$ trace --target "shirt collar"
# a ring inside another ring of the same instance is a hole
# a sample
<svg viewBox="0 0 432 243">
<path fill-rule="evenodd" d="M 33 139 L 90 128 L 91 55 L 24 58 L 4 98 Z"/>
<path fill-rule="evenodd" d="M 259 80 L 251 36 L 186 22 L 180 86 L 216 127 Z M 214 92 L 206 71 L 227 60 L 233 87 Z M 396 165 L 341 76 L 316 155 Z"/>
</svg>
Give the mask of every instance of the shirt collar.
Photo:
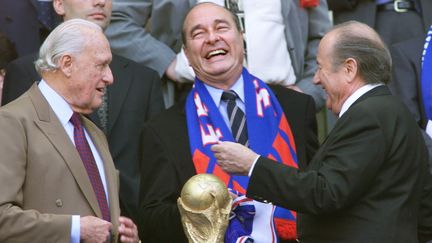
<svg viewBox="0 0 432 243">
<path fill-rule="evenodd" d="M 67 102 L 65 101 L 63 97 L 58 94 L 55 90 L 50 87 L 48 83 L 47 83 L 42 79 L 38 86 L 42 94 L 48 102 L 51 107 L 63 126 L 65 126 L 69 121 L 73 113 L 73 111 Z"/>
<path fill-rule="evenodd" d="M 221 99 L 222 94 L 224 90 L 213 87 L 204 83 L 204 85 L 212 98 L 217 107 L 221 106 L 220 105 Z M 241 75 L 240 77 L 234 84 L 230 89 L 236 92 L 240 100 L 244 103 L 244 83 L 243 78 Z"/>
<path fill-rule="evenodd" d="M 341 110 L 339 114 L 339 118 L 340 117 L 351 107 L 353 103 L 357 100 L 363 95 L 376 87 L 384 85 L 383 83 L 378 83 L 374 84 L 367 84 L 363 86 L 358 89 L 350 96 L 348 98 L 343 104 Z"/>
</svg>

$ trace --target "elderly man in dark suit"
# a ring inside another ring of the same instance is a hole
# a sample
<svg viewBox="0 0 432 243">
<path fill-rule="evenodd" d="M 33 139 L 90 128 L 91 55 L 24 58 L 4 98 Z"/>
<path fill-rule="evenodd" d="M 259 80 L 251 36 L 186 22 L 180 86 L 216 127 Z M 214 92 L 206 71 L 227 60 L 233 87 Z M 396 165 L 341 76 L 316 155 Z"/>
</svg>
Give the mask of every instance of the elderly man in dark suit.
<svg viewBox="0 0 432 243">
<path fill-rule="evenodd" d="M 193 88 L 186 99 L 178 103 L 146 124 L 143 133 L 141 174 L 140 229 L 145 242 L 186 242 L 176 201 L 185 182 L 195 174 L 204 173 L 211 173 L 220 177 L 228 187 L 240 193 L 237 209 L 242 209 L 245 201 L 256 213 L 256 217 L 252 217 L 254 228 L 247 224 L 244 229 L 235 229 L 232 222 L 228 228 L 230 232 L 228 242 L 235 241 L 237 236 L 252 238 L 256 242 L 264 242 L 278 237 L 289 242 L 295 241 L 295 213 L 279 208 L 274 210 L 273 206 L 260 203 L 244 197 L 248 177 L 234 178 L 222 172 L 210 150 L 210 145 L 227 140 L 246 144 L 263 155 L 279 159 L 280 163 L 286 163 L 303 168 L 312 157 L 317 146 L 315 111 L 315 105 L 312 97 L 281 86 L 269 86 L 243 68 L 243 40 L 236 18 L 227 10 L 220 6 L 212 3 L 202 3 L 193 7 L 186 18 L 183 27 L 183 33 L 185 41 L 185 52 L 197 76 Z"/>
<path fill-rule="evenodd" d="M 237 174 L 251 174 L 250 184 L 247 190 L 247 196 L 261 201 L 265 200 L 298 211 L 299 242 L 373 242 L 388 243 L 418 242 L 417 227 L 423 187 L 430 177 L 427 165 L 427 151 L 418 126 L 403 103 L 391 95 L 389 90 L 385 85 L 391 78 L 391 60 L 389 52 L 376 32 L 366 25 L 358 22 L 347 22 L 336 27 L 324 36 L 319 46 L 317 60 L 319 68 L 315 76 L 315 84 L 321 84 L 328 94 L 327 107 L 339 117 L 333 129 L 305 170 L 301 171 L 295 168 L 278 164 L 267 158 L 259 156 L 249 149 L 234 143 L 224 142 L 212 148 L 219 163 L 225 171 Z"/>
<path fill-rule="evenodd" d="M 0 164 L 1 195 L 0 200 L 0 224 L 4 226 L 0 230 L 0 242 L 105 242 L 138 242 L 138 231 L 134 223 L 126 217 L 119 217 L 120 213 L 118 193 L 118 176 L 109 152 L 107 141 L 101 130 L 83 116 L 95 110 L 102 103 L 103 89 L 114 81 L 109 67 L 112 57 L 107 39 L 98 25 L 82 19 L 74 19 L 63 23 L 50 34 L 42 46 L 36 66 L 42 78 L 39 84 L 35 84 L 21 97 L 0 109 L 0 137 L 2 142 Z"/>
<path fill-rule="evenodd" d="M 120 172 L 120 197 L 122 214 L 131 217 L 135 220 L 138 213 L 139 162 L 139 135 L 142 124 L 152 116 L 164 109 L 159 77 L 155 71 L 118 55 L 113 54 L 113 59 L 110 65 L 115 81 L 113 85 L 109 86 L 106 92 L 104 106 L 88 116 L 105 132 L 116 167 Z M 54 0 L 53 4 L 56 12 L 66 20 L 74 18 L 82 18 L 95 23 L 105 29 L 109 23 L 112 5 L 111 0 L 89 1 L 65 0 Z M 32 63 L 36 58 L 36 53 L 16 60 L 9 65 L 9 69 L 4 82 L 3 104 L 10 102 L 19 96 L 33 84 L 39 77 Z"/>
</svg>

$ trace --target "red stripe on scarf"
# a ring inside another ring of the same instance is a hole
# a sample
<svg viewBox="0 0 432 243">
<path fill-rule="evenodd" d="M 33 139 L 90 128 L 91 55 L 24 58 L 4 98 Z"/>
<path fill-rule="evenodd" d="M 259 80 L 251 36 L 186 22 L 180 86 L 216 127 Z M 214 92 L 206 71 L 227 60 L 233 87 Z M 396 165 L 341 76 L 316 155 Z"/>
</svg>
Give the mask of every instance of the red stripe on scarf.
<svg viewBox="0 0 432 243">
<path fill-rule="evenodd" d="M 244 195 L 246 195 L 246 191 L 244 187 L 243 187 L 238 183 L 234 180 L 233 181 L 233 189 Z"/>
<path fill-rule="evenodd" d="M 289 125 L 287 120 L 286 119 L 285 115 L 282 115 L 281 120 L 279 126 L 279 128 L 286 134 L 287 134 L 289 140 L 293 148 L 295 153 L 297 153 L 295 143 L 294 137 L 293 136 Z"/>
<path fill-rule="evenodd" d="M 298 168 L 298 166 L 294 159 L 289 147 L 285 140 L 281 137 L 280 133 L 278 133 L 273 144 L 273 148 L 277 151 L 282 160 L 282 163 L 289 166 L 296 168 Z M 290 143 L 295 153 L 296 153 L 296 148 L 293 136 L 290 128 L 285 116 L 283 115 L 280 122 L 279 127 L 288 137 Z"/>
<path fill-rule="evenodd" d="M 284 164 L 298 169 L 298 166 L 294 159 L 293 155 L 290 150 L 289 146 L 285 140 L 281 136 L 279 131 L 272 146 L 278 153 L 281 159 Z M 297 235 L 296 230 L 296 221 L 295 221 L 274 217 L 275 226 L 277 231 L 280 238 L 287 240 L 295 240 Z M 295 153 L 297 153 L 294 139 L 289 125 L 285 115 L 282 115 L 279 125 L 279 129 L 286 134 L 292 147 Z M 292 215 L 296 218 L 296 211 L 289 210 Z M 270 154 L 269 158 L 276 160 Z"/>
<path fill-rule="evenodd" d="M 198 149 L 196 149 L 192 157 L 193 157 L 193 161 L 197 174 L 199 174 L 206 173 L 206 172 L 210 159 L 208 156 L 203 153 Z"/>
<path fill-rule="evenodd" d="M 291 167 L 297 168 L 297 165 L 291 154 L 290 150 L 287 143 L 285 141 L 280 135 L 279 133 L 278 133 L 273 144 L 273 148 L 277 151 L 282 160 L 282 162 L 286 165 L 293 166 Z"/>
<path fill-rule="evenodd" d="M 279 218 L 274 218 L 275 224 L 276 224 L 276 228 L 280 238 L 288 240 L 295 240 L 296 238 L 296 225 L 295 221 L 291 221 Z"/>
<path fill-rule="evenodd" d="M 225 184 L 226 185 L 228 185 L 229 181 L 231 176 L 222 170 L 220 166 L 216 164 L 215 166 L 212 174 L 213 174 L 220 178 Z"/>
</svg>

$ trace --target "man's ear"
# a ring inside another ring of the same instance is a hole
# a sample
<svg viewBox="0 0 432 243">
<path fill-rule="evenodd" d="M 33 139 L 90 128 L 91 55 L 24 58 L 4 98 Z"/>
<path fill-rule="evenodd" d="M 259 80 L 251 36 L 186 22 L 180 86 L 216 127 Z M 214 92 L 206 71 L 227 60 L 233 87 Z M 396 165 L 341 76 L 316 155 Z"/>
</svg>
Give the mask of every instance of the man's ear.
<svg viewBox="0 0 432 243">
<path fill-rule="evenodd" d="M 64 6 L 63 1 L 64 0 L 53 0 L 53 5 L 55 12 L 59 15 L 63 17 L 65 14 Z"/>
<path fill-rule="evenodd" d="M 357 61 L 353 58 L 347 58 L 344 62 L 344 70 L 347 76 L 348 80 L 348 82 L 352 82 L 355 78 L 357 76 L 358 70 L 358 65 Z"/>
<path fill-rule="evenodd" d="M 66 54 L 62 56 L 59 61 L 59 70 L 61 70 L 64 74 L 65 76 L 69 78 L 72 74 L 73 68 L 73 59 L 71 55 L 67 54 Z"/>
</svg>

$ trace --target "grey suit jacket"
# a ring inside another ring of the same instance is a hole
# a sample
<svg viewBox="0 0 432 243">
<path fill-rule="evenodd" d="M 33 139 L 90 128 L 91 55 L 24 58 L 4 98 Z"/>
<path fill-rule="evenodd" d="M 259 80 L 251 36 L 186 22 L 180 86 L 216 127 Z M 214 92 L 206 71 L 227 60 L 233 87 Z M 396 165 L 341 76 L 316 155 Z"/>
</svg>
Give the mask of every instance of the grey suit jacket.
<svg viewBox="0 0 432 243">
<path fill-rule="evenodd" d="M 91 215 L 102 218 L 102 214 L 88 176 L 75 147 L 58 119 L 37 86 L 33 85 L 30 90 L 18 99 L 0 109 L 0 169 L 0 221 L 0 225 L 8 227 L 0 227 L 0 242 L 70 242 L 71 216 L 76 215 L 84 216 Z M 104 134 L 92 123 L 87 119 L 83 117 L 83 123 L 99 152 L 104 163 L 106 179 L 108 189 L 110 210 L 113 226 L 113 234 L 112 238 L 116 243 L 118 236 L 116 231 L 118 224 L 117 220 L 120 214 L 118 194 L 119 182 Z"/>
<path fill-rule="evenodd" d="M 157 70 L 161 77 L 182 46 L 181 33 L 183 20 L 189 9 L 196 4 L 196 0 L 113 0 L 113 9 L 111 23 L 105 32 L 110 42 L 113 52 L 119 54 Z M 321 88 L 313 85 L 312 80 L 317 66 L 315 61 L 318 44 L 321 38 L 331 25 L 328 15 L 328 9 L 326 0 L 321 0 L 319 7 L 307 9 L 299 7 L 299 1 L 288 1 L 281 1 L 282 15 L 286 24 L 286 31 L 287 47 L 290 54 L 294 70 L 298 78 L 297 85 L 306 93 L 314 97 L 317 107 L 324 106 L 325 94 Z"/>
</svg>

